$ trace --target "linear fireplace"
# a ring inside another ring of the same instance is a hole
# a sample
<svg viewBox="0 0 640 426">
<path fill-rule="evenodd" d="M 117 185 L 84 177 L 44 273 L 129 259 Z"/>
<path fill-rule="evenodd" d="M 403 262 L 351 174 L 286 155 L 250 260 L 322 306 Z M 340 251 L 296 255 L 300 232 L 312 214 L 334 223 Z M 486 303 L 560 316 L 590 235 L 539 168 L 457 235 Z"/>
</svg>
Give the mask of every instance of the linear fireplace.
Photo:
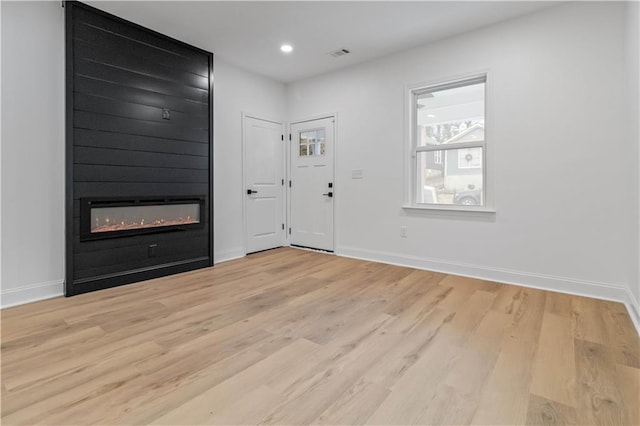
<svg viewBox="0 0 640 426">
<path fill-rule="evenodd" d="M 205 196 L 197 196 L 195 197 L 180 197 L 96 198 L 81 198 L 80 224 L 81 228 L 80 237 L 81 241 L 92 240 L 160 232 L 177 231 L 203 227 Z"/>
</svg>

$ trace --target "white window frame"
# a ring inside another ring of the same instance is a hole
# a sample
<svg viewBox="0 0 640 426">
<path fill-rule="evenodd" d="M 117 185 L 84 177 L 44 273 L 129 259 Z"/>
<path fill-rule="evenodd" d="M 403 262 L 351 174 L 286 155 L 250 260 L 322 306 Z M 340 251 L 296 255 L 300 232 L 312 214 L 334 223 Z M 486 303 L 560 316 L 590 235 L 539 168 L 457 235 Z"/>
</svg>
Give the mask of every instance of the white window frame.
<svg viewBox="0 0 640 426">
<path fill-rule="evenodd" d="M 464 212 L 495 213 L 492 202 L 492 194 L 490 186 L 488 166 L 487 138 L 487 127 L 485 127 L 485 138 L 481 141 L 474 141 L 444 145 L 434 145 L 418 146 L 419 135 L 417 133 L 417 97 L 426 93 L 481 83 L 485 83 L 485 123 L 488 122 L 489 111 L 487 107 L 489 95 L 489 79 L 488 72 L 484 72 L 431 82 L 408 85 L 405 89 L 405 109 L 406 135 L 404 171 L 404 203 L 402 207 L 406 209 L 441 211 Z M 416 203 L 417 189 L 417 156 L 419 152 L 439 151 L 452 150 L 463 148 L 482 148 L 483 196 L 484 206 L 472 206 L 448 204 Z"/>
</svg>

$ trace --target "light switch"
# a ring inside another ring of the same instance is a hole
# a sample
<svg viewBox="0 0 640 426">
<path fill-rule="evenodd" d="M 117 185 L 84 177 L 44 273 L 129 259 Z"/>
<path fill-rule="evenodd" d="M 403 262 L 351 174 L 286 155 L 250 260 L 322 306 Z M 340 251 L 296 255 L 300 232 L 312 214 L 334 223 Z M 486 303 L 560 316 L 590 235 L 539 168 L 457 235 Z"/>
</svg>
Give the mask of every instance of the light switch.
<svg viewBox="0 0 640 426">
<path fill-rule="evenodd" d="M 353 169 L 352 172 L 352 179 L 363 179 L 363 170 L 361 169 Z"/>
</svg>

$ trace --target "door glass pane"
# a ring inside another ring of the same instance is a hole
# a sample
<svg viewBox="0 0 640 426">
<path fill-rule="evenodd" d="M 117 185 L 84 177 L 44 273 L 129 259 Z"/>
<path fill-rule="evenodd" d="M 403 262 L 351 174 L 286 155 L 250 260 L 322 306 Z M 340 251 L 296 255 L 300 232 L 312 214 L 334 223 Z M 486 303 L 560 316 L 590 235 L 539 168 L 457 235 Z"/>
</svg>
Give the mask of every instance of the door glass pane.
<svg viewBox="0 0 640 426">
<path fill-rule="evenodd" d="M 467 205 L 484 206 L 483 181 L 483 165 L 482 160 L 483 148 L 478 147 L 424 152 L 418 152 L 416 158 L 417 163 L 416 202 L 424 204 Z"/>
<path fill-rule="evenodd" d="M 325 128 L 309 130 L 307 130 L 300 132 L 299 137 L 299 156 L 325 156 Z"/>
</svg>

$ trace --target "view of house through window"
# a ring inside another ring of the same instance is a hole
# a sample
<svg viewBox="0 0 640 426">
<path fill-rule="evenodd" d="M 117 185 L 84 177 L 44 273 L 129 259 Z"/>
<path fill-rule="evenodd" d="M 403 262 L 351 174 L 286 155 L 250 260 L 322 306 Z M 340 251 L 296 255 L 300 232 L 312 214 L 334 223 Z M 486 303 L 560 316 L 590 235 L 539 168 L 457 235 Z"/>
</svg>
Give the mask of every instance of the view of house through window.
<svg viewBox="0 0 640 426">
<path fill-rule="evenodd" d="M 484 195 L 485 109 L 485 76 L 478 78 L 413 90 L 414 100 L 413 104 L 415 124 L 412 155 L 415 167 L 415 203 L 422 204 L 467 205 L 484 206 Z"/>
</svg>

